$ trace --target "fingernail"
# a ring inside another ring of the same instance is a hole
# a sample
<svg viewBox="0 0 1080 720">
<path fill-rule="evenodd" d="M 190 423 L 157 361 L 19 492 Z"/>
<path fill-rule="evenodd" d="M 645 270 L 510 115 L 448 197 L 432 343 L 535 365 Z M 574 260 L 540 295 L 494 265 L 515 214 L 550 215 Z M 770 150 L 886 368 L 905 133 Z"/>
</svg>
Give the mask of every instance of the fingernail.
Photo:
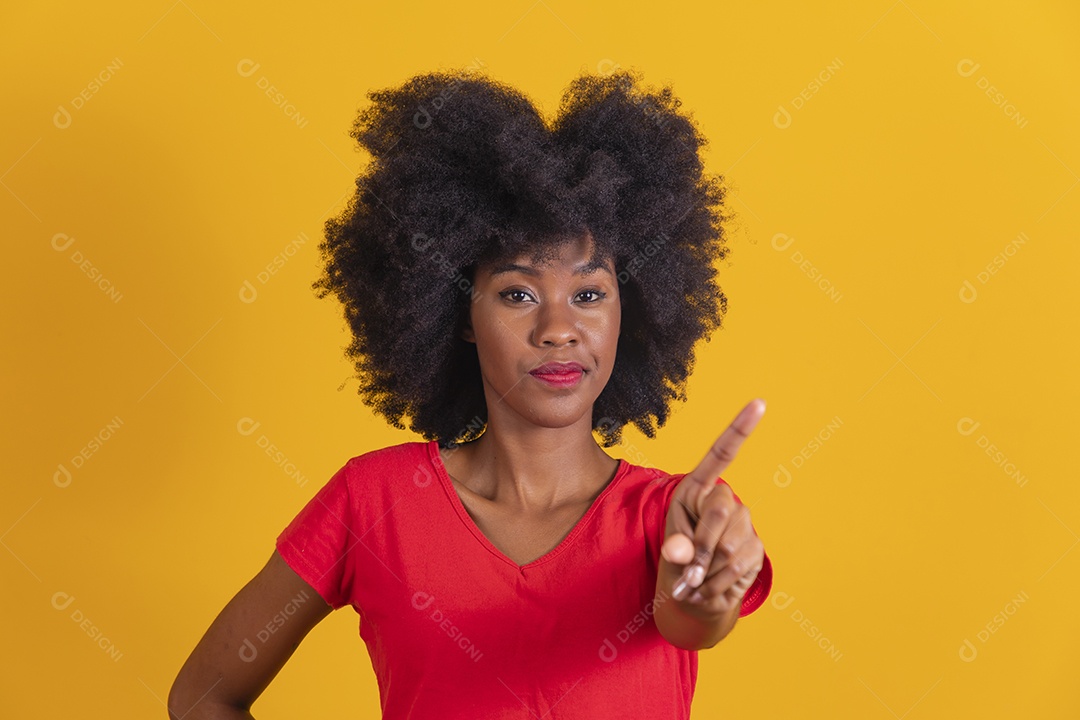
<svg viewBox="0 0 1080 720">
<path fill-rule="evenodd" d="M 695 565 L 690 570 L 687 576 L 687 581 L 689 585 L 696 588 L 702 583 L 705 573 L 705 569 L 699 565 Z"/>
<path fill-rule="evenodd" d="M 685 576 L 678 581 L 673 590 L 673 596 L 677 599 L 681 599 L 689 587 L 686 581 Z"/>
</svg>

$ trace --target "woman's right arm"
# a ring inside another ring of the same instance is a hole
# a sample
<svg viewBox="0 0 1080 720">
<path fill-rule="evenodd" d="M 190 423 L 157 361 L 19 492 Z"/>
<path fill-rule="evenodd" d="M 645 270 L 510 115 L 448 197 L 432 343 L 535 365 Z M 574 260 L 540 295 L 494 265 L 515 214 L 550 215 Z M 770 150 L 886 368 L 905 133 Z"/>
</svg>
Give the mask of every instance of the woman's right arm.
<svg viewBox="0 0 1080 720">
<path fill-rule="evenodd" d="M 170 690 L 168 704 L 170 718 L 187 720 L 251 718 L 250 707 L 281 669 L 310 630 L 333 610 L 311 586 L 292 570 L 276 550 L 262 570 L 235 595 L 213 622 L 182 667 Z"/>
</svg>

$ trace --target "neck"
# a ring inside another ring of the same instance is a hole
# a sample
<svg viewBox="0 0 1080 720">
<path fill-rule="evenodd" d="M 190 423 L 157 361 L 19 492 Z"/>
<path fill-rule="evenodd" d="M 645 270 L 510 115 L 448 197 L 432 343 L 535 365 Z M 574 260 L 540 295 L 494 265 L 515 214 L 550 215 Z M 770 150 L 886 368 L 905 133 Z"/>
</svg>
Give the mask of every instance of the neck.
<svg viewBox="0 0 1080 720">
<path fill-rule="evenodd" d="M 530 424 L 517 428 L 490 421 L 482 437 L 450 452 L 458 455 L 455 464 L 464 482 L 471 491 L 499 504 L 518 510 L 543 512 L 563 505 L 591 502 L 613 477 L 619 463 L 603 451 L 592 436 L 588 417 L 583 417 L 582 421 L 566 427 L 546 428 Z"/>
</svg>

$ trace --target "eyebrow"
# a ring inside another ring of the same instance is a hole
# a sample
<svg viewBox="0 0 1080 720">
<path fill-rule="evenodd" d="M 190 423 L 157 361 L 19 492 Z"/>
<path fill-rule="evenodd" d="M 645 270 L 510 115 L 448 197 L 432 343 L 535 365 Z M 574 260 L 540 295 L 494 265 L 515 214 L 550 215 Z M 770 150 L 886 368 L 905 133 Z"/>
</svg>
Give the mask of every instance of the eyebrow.
<svg viewBox="0 0 1080 720">
<path fill-rule="evenodd" d="M 541 275 L 535 267 L 511 262 L 507 262 L 494 266 L 489 273 L 491 277 L 501 274 L 511 272 L 518 272 L 535 277 Z M 597 270 L 603 270 L 609 274 L 613 274 L 607 266 L 605 261 L 598 259 L 593 259 L 592 261 L 576 266 L 574 270 L 574 274 L 579 275 L 586 275 L 594 273 Z"/>
</svg>

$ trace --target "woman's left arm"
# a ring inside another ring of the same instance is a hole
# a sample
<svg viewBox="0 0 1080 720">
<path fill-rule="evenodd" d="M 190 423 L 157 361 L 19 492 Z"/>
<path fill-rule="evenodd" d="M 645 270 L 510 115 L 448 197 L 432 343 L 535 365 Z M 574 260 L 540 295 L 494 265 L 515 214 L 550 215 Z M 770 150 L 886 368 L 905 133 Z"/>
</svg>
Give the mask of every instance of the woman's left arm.
<svg viewBox="0 0 1080 720">
<path fill-rule="evenodd" d="M 663 636 L 674 645 L 691 651 L 712 647 L 729 634 L 738 619 L 744 596 L 753 584 L 765 561 L 764 546 L 752 527 L 749 509 L 740 503 L 729 486 L 718 477 L 729 466 L 742 443 L 759 421 L 765 409 L 764 401 L 756 400 L 748 404 L 714 443 L 705 457 L 694 470 L 683 477 L 673 492 L 668 509 L 654 601 L 654 622 Z"/>
<path fill-rule="evenodd" d="M 661 633 L 672 645 L 689 650 L 700 650 L 713 647 L 728 635 L 734 627 L 740 615 L 743 598 L 758 576 L 760 564 L 731 582 L 732 573 L 725 574 L 727 560 L 723 560 L 705 576 L 696 590 L 682 580 L 683 566 L 669 561 L 662 555 L 661 564 L 654 601 L 654 622 Z M 739 568 L 749 560 L 736 560 Z M 755 537 L 758 546 L 762 542 Z"/>
</svg>

